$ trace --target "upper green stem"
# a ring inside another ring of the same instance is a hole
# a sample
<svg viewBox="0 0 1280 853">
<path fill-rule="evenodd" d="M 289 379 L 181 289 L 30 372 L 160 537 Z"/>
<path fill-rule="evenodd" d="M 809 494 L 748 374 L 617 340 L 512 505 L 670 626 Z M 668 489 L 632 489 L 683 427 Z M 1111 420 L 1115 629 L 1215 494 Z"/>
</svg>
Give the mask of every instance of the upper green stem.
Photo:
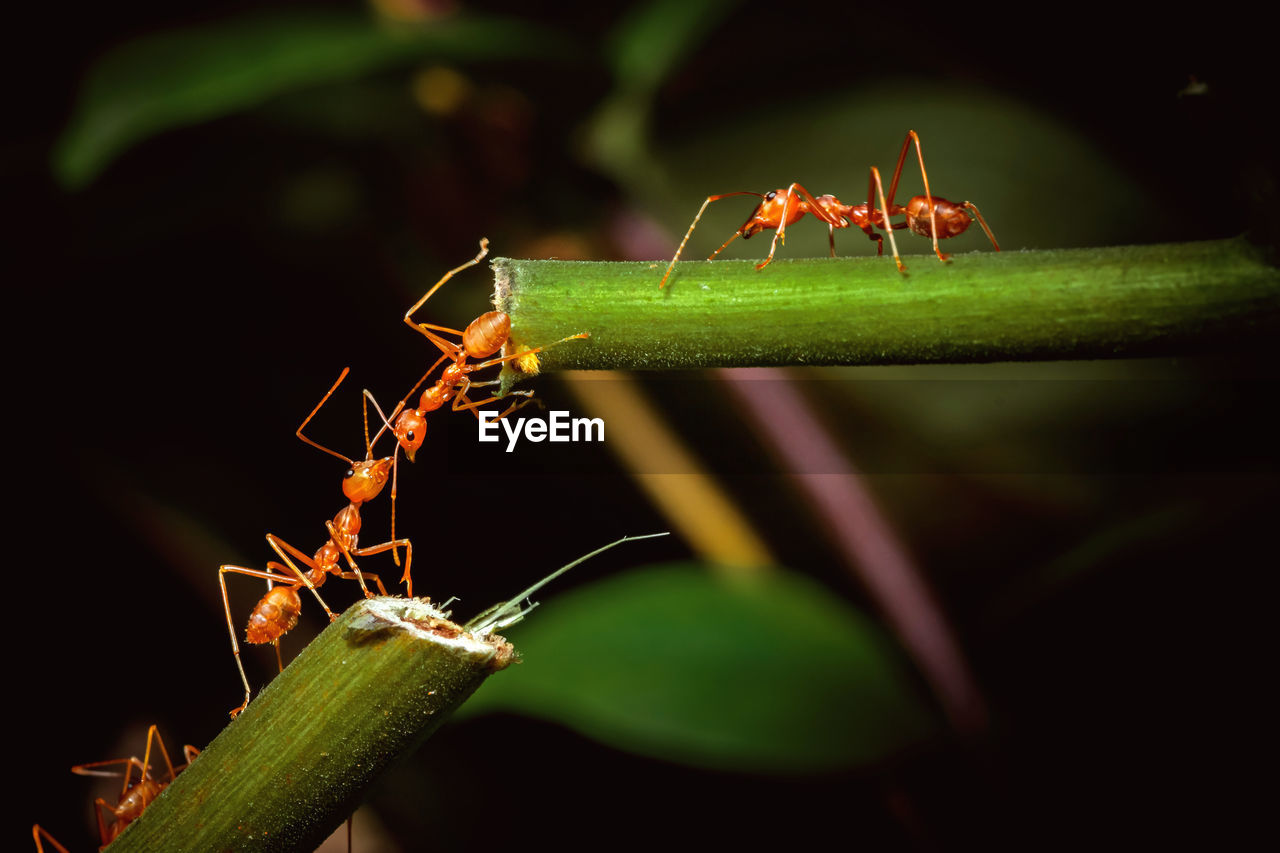
<svg viewBox="0 0 1280 853">
<path fill-rule="evenodd" d="M 751 261 L 681 261 L 663 291 L 657 287 L 667 264 L 495 259 L 496 305 L 511 315 L 514 344 L 537 347 L 584 330 L 592 337 L 555 346 L 541 355 L 545 369 L 578 369 L 885 364 L 1093 358 L 1182 353 L 1270 333 L 1280 326 L 1280 273 L 1242 238 L 1203 242 L 1110 248 L 964 254 L 944 264 L 931 255 L 907 257 L 908 274 L 898 274 L 890 258 L 778 259 L 759 272 Z"/>
</svg>

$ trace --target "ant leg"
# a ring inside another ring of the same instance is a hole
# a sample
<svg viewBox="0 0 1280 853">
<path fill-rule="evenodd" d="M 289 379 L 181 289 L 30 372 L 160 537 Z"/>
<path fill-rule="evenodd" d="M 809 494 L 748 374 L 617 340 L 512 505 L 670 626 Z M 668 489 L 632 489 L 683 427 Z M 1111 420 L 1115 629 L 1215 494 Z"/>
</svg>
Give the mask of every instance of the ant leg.
<svg viewBox="0 0 1280 853">
<path fill-rule="evenodd" d="M 834 234 L 835 226 L 830 224 L 829 225 L 829 239 L 830 257 L 835 258 L 836 256 L 834 240 Z"/>
<path fill-rule="evenodd" d="M 309 568 L 320 574 L 320 569 L 313 559 L 273 534 L 267 533 L 266 538 L 269 545 L 282 559 L 289 569 L 297 575 L 298 580 L 312 592 L 318 602 L 329 616 L 332 623 L 337 617 L 319 595 L 315 585 L 289 558 L 283 551 L 287 550 Z M 286 576 L 287 582 L 294 583 L 294 580 Z"/>
<path fill-rule="evenodd" d="M 912 137 L 917 135 L 913 130 L 909 130 L 907 135 L 904 140 L 895 168 L 891 182 L 888 197 L 890 205 L 895 197 L 906 156 L 909 149 Z M 870 206 L 872 200 L 869 191 L 868 201 Z"/>
<path fill-rule="evenodd" d="M 392 478 L 390 496 L 391 505 L 390 512 L 390 534 L 392 539 L 395 539 L 395 515 L 398 484 L 398 459 L 400 448 L 398 442 L 393 451 L 393 455 Z M 399 554 L 397 549 L 393 549 L 393 562 L 396 566 L 400 565 L 399 558 Z"/>
<path fill-rule="evenodd" d="M 412 316 L 441 286 L 455 275 L 464 270 L 479 263 L 488 253 L 488 238 L 482 238 L 479 242 L 480 251 L 473 259 L 447 272 L 428 290 L 426 294 L 407 311 L 404 316 L 404 322 L 417 331 L 418 325 L 411 320 Z"/>
<path fill-rule="evenodd" d="M 537 404 L 544 407 L 542 401 L 535 397 L 532 392 L 528 392 L 526 400 L 514 402 L 494 420 L 501 420 L 516 411 L 530 404 Z M 513 392 L 507 396 L 512 396 L 520 392 Z"/>
<path fill-rule="evenodd" d="M 427 323 L 414 324 L 414 328 L 445 354 L 447 358 L 457 360 L 465 351 L 463 347 L 445 339 L 439 335 L 435 334 L 432 330 L 456 335 L 462 337 L 462 331 Z"/>
<path fill-rule="evenodd" d="M 230 572 L 268 579 L 296 585 L 298 581 L 285 575 L 276 575 L 270 572 L 229 565 L 222 565 L 219 570 L 219 579 L 227 624 L 235 659 L 245 690 L 245 699 L 243 704 L 230 712 L 233 719 L 246 708 L 250 700 L 251 690 L 242 663 L 234 625 L 231 615 L 229 600 L 225 583 L 225 573 Z"/>
<path fill-rule="evenodd" d="M 900 172 L 902 168 L 908 151 L 913 141 L 915 146 L 924 186 L 926 200 L 928 205 L 933 248 L 939 260 L 945 262 L 950 259 L 950 255 L 940 252 L 937 233 L 935 205 L 931 193 L 924 164 L 919 135 L 913 130 L 909 130 L 902 147 L 890 188 L 889 199 L 891 203 L 896 191 Z"/>
<path fill-rule="evenodd" d="M 141 781 L 147 777 L 147 767 L 135 757 L 97 761 L 74 766 L 70 769 L 72 773 L 83 776 L 106 777 L 112 777 L 123 776 L 121 798 L 128 791 L 132 780 L 132 770 L 137 766 Z M 123 774 L 117 772 L 98 770 L 93 768 L 113 766 L 114 765 L 124 765 L 125 769 Z"/>
<path fill-rule="evenodd" d="M 933 248 L 940 261 L 947 262 L 951 255 L 942 253 L 939 247 L 935 205 L 931 194 L 925 169 L 919 137 L 913 129 L 909 133 L 909 138 L 914 141 L 922 176 L 926 198 L 928 202 Z"/>
<path fill-rule="evenodd" d="M 494 402 L 500 402 L 514 396 L 519 396 L 528 398 L 520 401 L 516 401 L 501 414 L 496 417 L 493 421 L 501 420 L 519 408 L 537 401 L 532 390 L 511 391 L 504 397 L 493 396 L 483 400 L 473 401 L 462 392 L 454 399 L 453 411 L 473 411 L 479 417 L 478 407 Z M 466 401 L 464 405 L 458 405 L 462 401 Z"/>
<path fill-rule="evenodd" d="M 880 174 L 877 167 L 871 166 L 871 183 L 878 191 L 882 207 L 881 211 L 885 229 L 888 233 L 895 262 L 900 273 L 905 274 L 905 267 L 901 261 L 898 252 L 894 235 L 894 228 L 888 220 L 889 214 L 889 209 L 885 200 Z"/>
<path fill-rule="evenodd" d="M 372 444 L 369 444 L 367 422 L 367 404 L 371 402 L 378 414 L 383 424 L 374 438 L 374 444 L 387 429 L 391 429 L 391 423 L 372 394 L 368 389 L 363 389 L 362 408 L 365 418 L 365 425 L 367 452 L 366 459 L 372 459 Z M 398 456 L 399 444 L 393 452 L 392 483 L 390 495 L 391 505 L 391 537 L 395 540 L 395 509 L 398 481 Z M 408 399 L 397 404 L 390 417 L 394 418 L 399 414 Z M 398 549 L 392 549 L 393 561 L 396 566 L 400 565 Z"/>
<path fill-rule="evenodd" d="M 343 455 L 321 445 L 303 434 L 303 430 L 323 406 L 349 373 L 349 367 L 344 367 L 337 380 L 317 405 L 296 430 L 296 436 L 304 442 L 324 452 L 334 456 L 350 464 L 354 464 L 353 460 Z"/>
<path fill-rule="evenodd" d="M 60 853 L 69 853 L 69 851 L 62 845 L 49 833 L 36 823 L 32 828 L 33 838 L 37 853 L 45 853 L 41 840 L 41 835 Z"/>
<path fill-rule="evenodd" d="M 332 541 L 337 545 L 349 564 L 354 575 L 358 581 L 364 594 L 365 598 L 372 598 L 373 594 L 368 589 L 365 583 L 363 574 L 354 560 L 351 552 L 344 543 L 332 521 L 330 520 L 325 522 Z"/>
<path fill-rule="evenodd" d="M 369 399 L 373 399 L 365 388 L 362 397 L 362 416 L 364 437 L 366 448 L 366 462 L 372 458 L 372 444 L 369 437 L 367 405 Z M 382 411 L 378 408 L 380 415 Z M 377 405 L 375 400 L 375 407 Z"/>
<path fill-rule="evenodd" d="M 999 246 L 993 234 L 976 206 L 970 202 L 964 201 L 961 206 L 971 212 L 975 218 L 979 223 L 988 237 L 994 248 L 997 252 L 1001 251 Z"/>
<path fill-rule="evenodd" d="M 467 374 L 513 360 L 528 357 L 572 340 L 585 339 L 590 337 L 590 332 L 580 332 L 563 338 L 557 341 L 541 346 L 490 359 L 479 363 L 467 365 Z"/>
<path fill-rule="evenodd" d="M 379 575 L 373 573 L 365 572 L 362 575 L 367 579 L 371 579 L 375 584 L 379 590 L 379 594 L 386 597 L 388 594 L 381 580 Z M 355 579 L 355 572 L 341 572 L 338 576 L 344 579 Z"/>
<path fill-rule="evenodd" d="M 115 813 L 111 805 L 100 797 L 95 800 L 95 815 L 98 827 L 101 842 L 104 847 L 112 841 L 108 823 L 103 818 L 104 811 L 115 818 Z"/>
<path fill-rule="evenodd" d="M 590 338 L 590 332 L 581 332 L 567 337 L 542 347 L 527 349 L 494 358 L 475 364 L 465 365 L 465 375 L 514 360 L 526 358 L 570 340 Z M 487 381 L 480 383 L 473 383 L 467 378 L 460 391 L 455 392 L 453 410 L 458 411 L 469 407 L 459 405 L 458 396 L 465 396 L 466 390 L 474 384 L 489 385 L 494 384 L 500 380 Z M 522 392 L 510 392 L 514 394 Z"/>
<path fill-rule="evenodd" d="M 404 572 L 400 581 L 406 584 L 408 597 L 412 597 L 411 563 L 412 555 L 412 547 L 409 539 L 399 539 L 390 541 L 377 545 L 364 547 L 351 552 L 360 557 L 376 554 L 389 550 L 393 550 L 397 547 L 404 547 L 406 552 Z M 385 588 L 381 594 L 386 595 Z M 381 589 L 380 580 L 378 584 Z"/>
<path fill-rule="evenodd" d="M 740 236 L 740 231 L 734 231 L 728 239 L 707 258 L 707 260 L 713 260 L 732 242 Z"/>
<path fill-rule="evenodd" d="M 793 191 L 796 184 L 793 183 L 787 190 L 784 200 L 778 227 L 772 240 L 770 250 L 766 258 L 755 266 L 756 270 L 760 271 L 770 264 L 773 259 L 779 240 L 785 247 L 785 231 L 789 210 L 792 200 L 795 196 Z"/>
<path fill-rule="evenodd" d="M 376 399 L 368 389 L 363 389 L 362 408 L 365 417 L 366 459 L 372 459 L 372 448 L 388 429 L 393 429 L 391 422 L 404 408 L 408 400 L 408 396 L 397 404 L 390 416 L 385 415 Z M 383 424 L 370 443 L 368 436 L 367 419 L 367 406 L 370 402 L 373 406 Z M 437 364 L 445 358 L 443 356 L 435 363 Z"/>
<path fill-rule="evenodd" d="M 175 776 L 175 770 L 162 738 L 159 734 L 157 725 L 152 724 L 148 730 L 143 762 L 145 775 L 150 773 L 149 764 L 152 740 L 154 738 L 163 756 L 168 772 L 168 777 L 171 781 Z"/>
<path fill-rule="evenodd" d="M 723 194 L 710 196 L 706 198 L 690 225 L 684 237 L 680 243 L 660 282 L 659 288 L 663 289 L 673 269 L 704 212 L 710 203 L 733 196 L 742 195 L 753 195 L 763 199 L 764 194 L 748 191 L 737 191 Z M 734 235 L 729 238 L 708 260 L 714 257 L 739 235 L 736 230 Z"/>
</svg>

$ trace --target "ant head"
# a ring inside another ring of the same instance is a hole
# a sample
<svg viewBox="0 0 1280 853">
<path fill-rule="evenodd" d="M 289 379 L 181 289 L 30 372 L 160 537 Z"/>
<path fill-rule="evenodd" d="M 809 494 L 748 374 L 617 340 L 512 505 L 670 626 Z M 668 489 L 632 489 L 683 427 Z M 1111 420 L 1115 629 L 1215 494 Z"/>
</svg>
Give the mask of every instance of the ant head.
<svg viewBox="0 0 1280 853">
<path fill-rule="evenodd" d="M 784 206 L 788 208 L 788 225 L 800 210 L 799 199 L 793 199 L 788 207 L 787 202 L 788 195 L 786 189 L 777 189 L 764 195 L 745 224 L 739 229 L 738 235 L 747 240 L 755 234 L 767 229 L 776 229 L 782 221 Z"/>
<path fill-rule="evenodd" d="M 359 504 L 372 499 L 378 495 L 386 483 L 390 475 L 393 463 L 393 456 L 377 460 L 368 460 L 354 463 L 345 476 L 342 484 L 343 492 L 351 503 Z"/>
<path fill-rule="evenodd" d="M 397 418 L 393 431 L 396 439 L 409 461 L 414 462 L 416 452 L 424 442 L 427 431 L 427 423 L 423 412 L 418 410 L 406 409 Z"/>
</svg>

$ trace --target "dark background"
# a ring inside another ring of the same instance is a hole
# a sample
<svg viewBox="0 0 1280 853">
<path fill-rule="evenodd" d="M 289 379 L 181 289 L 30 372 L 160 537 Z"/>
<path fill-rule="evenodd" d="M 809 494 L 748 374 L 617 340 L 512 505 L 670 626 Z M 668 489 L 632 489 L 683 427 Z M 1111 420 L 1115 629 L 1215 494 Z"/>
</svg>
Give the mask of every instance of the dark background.
<svg viewBox="0 0 1280 853">
<path fill-rule="evenodd" d="M 1259 128 L 1273 101 L 1260 22 L 1228 15 L 1128 14 L 1120 8 L 979 5 L 934 9 L 855 4 L 744 2 L 713 27 L 656 96 L 651 146 L 686 191 L 662 210 L 582 154 L 583 127 L 613 86 L 600 52 L 621 14 L 604 3 L 536 17 L 579 43 L 583 61 L 461 64 L 490 105 L 440 119 L 414 114 L 405 101 L 406 68 L 294 96 L 142 142 L 81 191 L 60 189 L 46 166 L 86 69 L 110 47 L 142 34 L 249 14 L 264 3 L 141 4 L 48 8 L 21 20 L 6 60 L 9 117 L 3 159 L 9 214 L 9 330 L 12 444 L 12 552 L 9 728 L 19 789 L 4 836 L 14 848 L 37 820 L 75 850 L 92 849 L 88 784 L 65 773 L 68 765 L 138 751 L 146 723 L 157 722 L 171 745 L 209 741 L 240 697 L 215 584 L 218 563 L 263 564 L 269 530 L 310 551 L 336 509 L 342 464 L 298 443 L 291 431 L 346 364 L 354 376 L 313 428 L 317 440 L 359 456 L 354 392 L 365 385 L 391 400 L 423 370 L 423 345 L 398 320 L 423 288 L 489 236 L 500 254 L 625 258 L 652 227 L 651 258 L 666 256 L 707 192 L 768 188 L 792 179 L 857 200 L 871 155 L 885 169 L 919 101 L 943 116 L 982 100 L 1008 120 L 918 127 L 931 151 L 957 138 L 1017 172 L 991 188 L 953 169 L 944 181 L 979 202 L 1006 249 L 1190 240 L 1273 233 L 1274 147 Z M 972 386 L 927 373 L 953 407 L 998 421 L 980 442 L 1026 455 L 971 456 L 921 425 L 938 414 L 911 393 L 912 373 L 868 393 L 857 372 L 814 376 L 828 427 L 858 426 L 858 447 L 924 448 L 918 456 L 860 459 L 951 617 L 994 714 L 990 735 L 970 744 L 946 736 L 890 763 L 814 779 L 717 774 L 615 752 L 555 726 L 513 718 L 478 719 L 447 730 L 373 797 L 377 815 L 401 850 L 550 838 L 572 849 L 594 844 L 768 843 L 839 838 L 881 849 L 952 849 L 978 843 L 1036 848 L 1239 838 L 1263 806 L 1247 775 L 1270 744 L 1271 722 L 1263 713 L 1259 574 L 1275 567 L 1268 533 L 1276 495 L 1271 349 L 1129 363 L 1069 375 L 1052 403 L 1014 404 L 1022 418 L 997 419 L 989 382 L 1020 398 L 1034 373 L 983 373 Z M 422 591 L 485 604 L 615 535 L 663 529 L 664 522 L 605 449 L 584 448 L 572 476 L 551 476 L 530 456 L 501 477 L 469 467 L 470 423 L 456 417 L 439 428 L 401 484 L 401 531 L 415 540 Z M 785 565 L 815 575 L 840 596 L 870 606 L 801 505 L 743 463 L 726 478 Z M 697 451 L 739 441 L 748 461 L 757 452 L 714 375 L 644 378 L 654 402 Z M 1034 572 L 1138 506 L 1180 521 L 1102 552 L 1083 575 L 1054 586 Z M 394 105 L 384 126 L 325 133 L 315 116 L 377 95 Z M 485 274 L 478 271 L 435 305 L 442 322 L 462 323 L 485 309 Z M 675 539 L 607 559 L 598 574 L 689 554 Z M 534 533 L 494 549 L 494 518 L 518 501 Z M 825 116 L 860 100 L 894 104 L 861 130 Z M 848 148 L 847 173 L 809 178 L 805 161 L 837 162 Z M 734 208 L 701 239 L 715 246 L 744 214 Z M 308 604 L 288 655 L 321 626 Z M 247 655 L 255 687 L 271 674 L 269 654 Z M 1045 125 L 1049 143 L 1026 151 L 1025 127 Z M 819 254 L 826 239 L 814 233 L 787 251 Z M 564 409 L 565 390 L 544 380 L 537 393 Z M 471 795 L 492 780 L 506 789 L 499 803 Z M 530 18 L 524 3 L 473 8 Z M 1074 171 L 1080 145 L 1098 165 Z M 842 252 L 864 253 L 865 241 L 844 238 Z M 1179 97 L 1195 75 L 1207 93 Z"/>
</svg>

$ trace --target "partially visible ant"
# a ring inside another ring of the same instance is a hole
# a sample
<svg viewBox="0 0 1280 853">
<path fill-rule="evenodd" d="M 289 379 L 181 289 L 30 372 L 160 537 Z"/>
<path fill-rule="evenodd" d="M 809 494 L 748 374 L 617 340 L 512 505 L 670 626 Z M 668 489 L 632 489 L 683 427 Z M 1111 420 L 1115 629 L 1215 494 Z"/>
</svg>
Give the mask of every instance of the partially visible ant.
<svg viewBox="0 0 1280 853">
<path fill-rule="evenodd" d="M 366 459 L 358 462 L 319 444 L 303 434 L 303 430 L 347 376 L 350 368 L 344 368 L 337 380 L 295 432 L 300 440 L 349 463 L 341 488 L 350 503 L 325 524 L 330 536 L 311 558 L 272 533 L 265 536 L 269 545 L 284 562 L 269 561 L 265 571 L 230 565 L 220 566 L 219 579 L 233 652 L 245 689 L 245 701 L 230 713 L 233 718 L 247 707 L 251 692 L 240 657 L 225 581 L 228 572 L 267 579 L 270 588 L 250 614 L 245 640 L 252 644 L 274 643 L 280 668 L 279 639 L 297 624 L 301 606 L 298 587 L 307 586 L 333 622 L 337 618 L 317 592 L 329 574 L 358 581 L 366 597 L 374 597 L 364 582 L 366 577 L 373 580 L 382 596 L 387 594 L 379 576 L 361 571 L 353 559 L 391 550 L 398 561 L 397 548 L 404 547 L 406 552 L 403 581 L 407 586 L 407 594 L 412 597 L 411 565 L 412 547 L 409 539 L 394 539 L 394 504 L 392 512 L 392 539 L 380 544 L 361 548 L 356 545 L 361 525 L 359 506 L 379 495 L 394 470 L 394 457 L 372 459 L 372 449 L 387 427 L 387 417 L 377 408 L 384 425 L 371 442 L 368 435 L 367 406 L 365 410 Z M 344 557 L 351 571 L 342 571 L 340 561 Z M 289 555 L 308 568 L 305 574 Z M 396 496 L 393 482 L 392 499 Z"/>
<path fill-rule="evenodd" d="M 906 269 L 899 256 L 893 231 L 907 227 L 915 234 L 932 238 L 933 248 L 940 261 L 947 262 L 950 256 L 940 251 L 937 241 L 962 234 L 976 218 L 997 251 L 1001 251 L 993 234 L 976 206 L 969 202 L 953 202 L 931 195 L 918 135 L 911 129 L 905 139 L 895 168 L 886 202 L 878 168 L 871 167 L 866 203 L 846 205 L 830 194 L 815 197 L 798 182 L 765 194 L 741 191 L 709 196 L 703 203 L 660 281 L 660 290 L 664 287 L 687 242 L 710 202 L 738 195 L 753 195 L 762 199 L 746 222 L 707 259 L 713 259 L 740 235 L 744 240 L 763 230 L 776 229 L 768 256 L 755 267 L 762 271 L 772 260 L 779 242 L 785 243 L 785 229 L 808 213 L 829 226 L 830 257 L 835 257 L 834 231 L 855 225 L 877 243 L 877 255 L 883 254 L 883 237 L 876 229 L 888 232 L 895 263 L 902 274 Z M 926 194 L 912 197 L 905 206 L 893 204 L 899 180 L 909 148 L 914 141 Z M 905 213 L 906 222 L 890 223 L 887 218 Z M 880 209 L 873 207 L 876 192 L 880 200 Z"/>
<path fill-rule="evenodd" d="M 590 337 L 587 331 L 572 335 L 543 347 L 525 348 L 494 358 L 509 342 L 511 323 L 509 315 L 501 311 L 490 311 L 475 319 L 462 331 L 427 323 L 415 323 L 412 317 L 442 285 L 459 272 L 477 264 L 488 255 L 488 239 L 481 238 L 479 253 L 471 260 L 447 272 L 404 314 L 404 322 L 432 342 L 442 353 L 406 395 L 397 408 L 400 413 L 392 430 L 400 446 L 411 462 L 425 439 L 427 413 L 440 409 L 447 402 L 452 401 L 452 411 L 470 410 L 479 418 L 478 407 L 503 399 L 495 395 L 482 400 L 471 400 L 467 395 L 469 388 L 494 384 L 497 380 L 478 382 L 471 380 L 471 373 L 513 360 L 523 373 L 538 373 L 537 353 L 566 341 Z M 407 408 L 407 402 L 438 366 L 449 360 L 437 382 L 422 392 L 417 408 Z M 511 391 L 508 396 L 520 396 L 526 399 L 514 402 L 494 420 L 499 420 L 533 401 L 533 391 Z M 435 332 L 459 336 L 460 343 L 450 341 Z M 467 359 L 480 359 L 478 364 Z"/>
<path fill-rule="evenodd" d="M 93 762 L 72 767 L 71 771 L 79 775 L 115 777 L 121 773 L 99 769 L 116 765 L 124 765 L 123 784 L 117 803 L 113 806 L 101 797 L 95 799 L 95 812 L 102 850 L 115 840 L 132 821 L 136 820 L 185 767 L 189 765 L 200 752 L 191 745 L 184 745 L 185 763 L 175 768 L 155 724 L 149 726 L 143 760 L 133 757 Z M 167 774 L 159 781 L 151 775 L 150 760 L 153 739 L 157 744 L 164 759 Z M 49 832 L 36 824 L 32 829 L 36 850 L 43 853 L 42 837 L 61 853 L 69 853 Z M 138 782 L 131 781 L 134 768 L 138 770 Z M 110 824 L 103 818 L 107 815 L 111 816 Z"/>
</svg>

